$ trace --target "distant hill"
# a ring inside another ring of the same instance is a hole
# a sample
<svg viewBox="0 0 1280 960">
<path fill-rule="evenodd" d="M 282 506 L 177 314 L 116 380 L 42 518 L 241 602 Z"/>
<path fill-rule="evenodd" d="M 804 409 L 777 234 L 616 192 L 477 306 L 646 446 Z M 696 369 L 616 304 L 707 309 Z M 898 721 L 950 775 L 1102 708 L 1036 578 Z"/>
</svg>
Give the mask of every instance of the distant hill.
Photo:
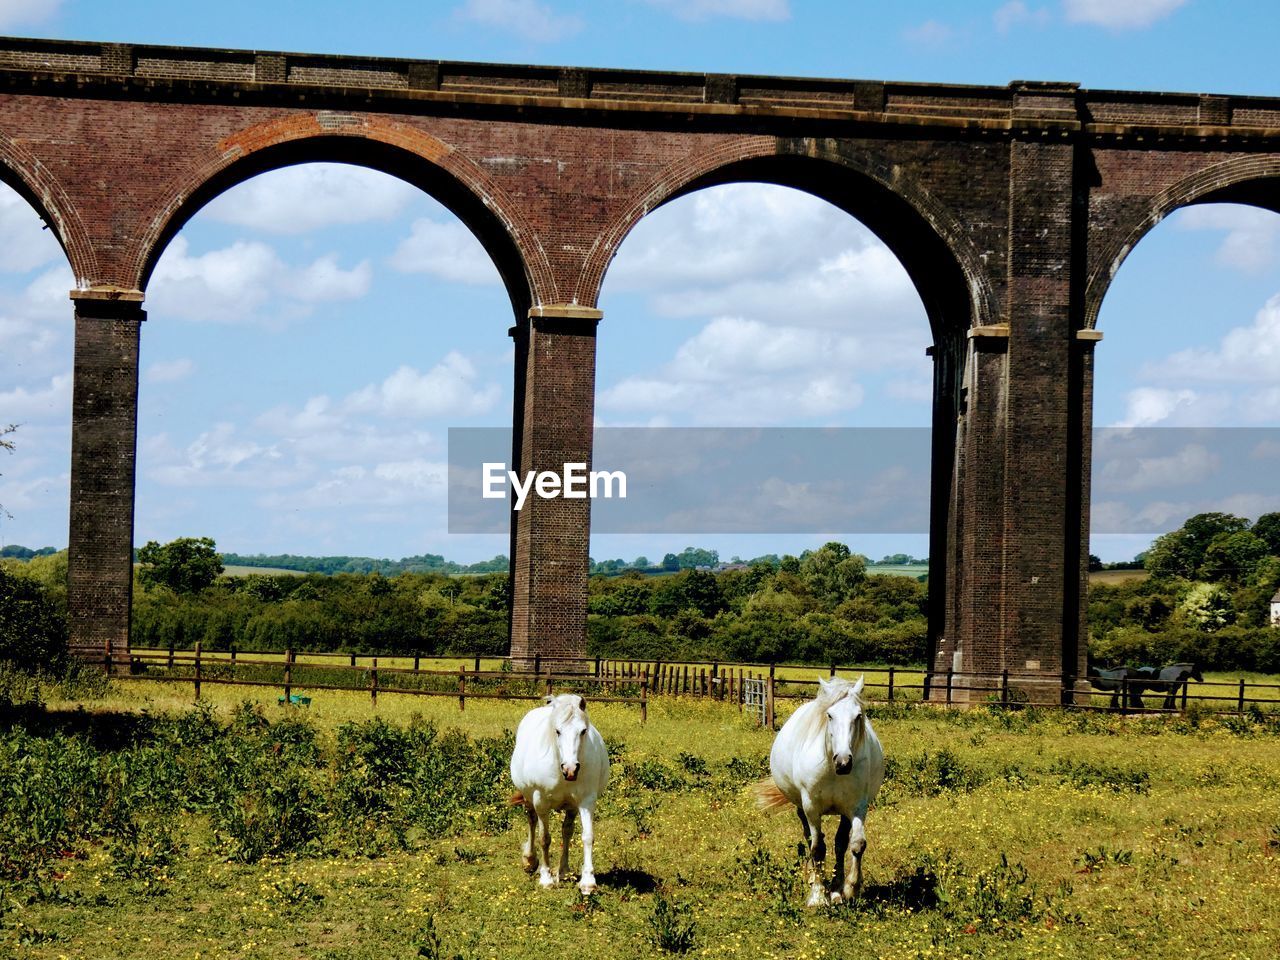
<svg viewBox="0 0 1280 960">
<path fill-rule="evenodd" d="M 461 564 L 446 560 L 441 555 L 424 555 L 407 557 L 397 560 L 344 556 L 313 557 L 287 554 L 283 555 L 242 555 L 224 552 L 220 554 L 223 564 L 228 567 L 271 568 L 271 573 L 279 570 L 327 574 L 347 573 L 366 574 L 376 572 L 384 576 L 393 576 L 403 573 L 475 574 L 507 572 L 509 564 L 506 556 L 498 555 L 491 560 L 470 564 Z"/>
</svg>

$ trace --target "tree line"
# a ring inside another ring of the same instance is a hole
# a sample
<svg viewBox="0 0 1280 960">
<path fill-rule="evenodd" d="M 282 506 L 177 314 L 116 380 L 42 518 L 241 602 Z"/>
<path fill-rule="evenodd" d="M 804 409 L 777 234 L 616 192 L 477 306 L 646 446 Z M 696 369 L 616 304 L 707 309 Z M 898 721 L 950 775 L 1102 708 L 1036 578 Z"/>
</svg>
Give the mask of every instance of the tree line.
<svg viewBox="0 0 1280 960">
<path fill-rule="evenodd" d="M 839 542 L 795 556 L 765 557 L 724 567 L 700 563 L 660 577 L 637 571 L 593 575 L 588 582 L 588 654 L 635 658 L 922 665 L 927 657 L 928 590 L 925 578 L 877 574 L 874 565 Z M 164 546 L 153 542 L 139 549 L 131 642 L 142 647 L 269 650 L 498 655 L 506 652 L 509 590 L 506 572 L 454 575 L 440 571 L 222 575 L 224 559 L 209 538 L 182 538 Z M 1193 661 L 1206 668 L 1236 668 L 1280 672 L 1280 630 L 1269 625 L 1269 599 L 1280 585 L 1280 514 L 1266 514 L 1255 523 L 1227 513 L 1192 516 L 1181 528 L 1157 539 L 1143 557 L 1148 576 L 1116 585 L 1094 584 L 1089 597 L 1090 655 L 1103 664 Z M 66 552 L 0 561 L 0 658 L 51 664 L 66 644 Z M 689 547 L 687 559 L 707 559 Z"/>
</svg>

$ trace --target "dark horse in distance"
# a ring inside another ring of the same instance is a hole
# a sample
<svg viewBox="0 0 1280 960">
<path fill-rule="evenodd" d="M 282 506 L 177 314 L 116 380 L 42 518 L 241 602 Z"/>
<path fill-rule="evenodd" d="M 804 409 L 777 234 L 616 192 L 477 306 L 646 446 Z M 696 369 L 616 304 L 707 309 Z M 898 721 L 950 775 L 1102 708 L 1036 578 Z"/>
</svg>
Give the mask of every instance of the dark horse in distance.
<svg viewBox="0 0 1280 960">
<path fill-rule="evenodd" d="M 1191 663 L 1174 663 L 1161 668 L 1145 667 L 1138 668 L 1126 667 L 1102 669 L 1089 665 L 1087 673 L 1089 682 L 1095 689 L 1112 692 L 1110 709 L 1118 709 L 1121 689 L 1127 691 L 1127 708 L 1140 710 L 1146 707 L 1140 696 L 1146 691 L 1166 694 L 1162 709 L 1171 710 L 1176 707 L 1176 693 L 1190 678 L 1203 683 L 1203 677 L 1198 667 Z"/>
</svg>

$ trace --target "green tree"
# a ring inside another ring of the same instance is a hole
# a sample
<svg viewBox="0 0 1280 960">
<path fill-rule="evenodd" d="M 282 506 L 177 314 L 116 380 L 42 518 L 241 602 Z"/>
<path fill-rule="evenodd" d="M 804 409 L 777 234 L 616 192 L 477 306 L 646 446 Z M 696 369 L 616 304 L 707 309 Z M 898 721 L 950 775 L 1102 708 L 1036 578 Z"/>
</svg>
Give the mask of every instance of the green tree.
<svg viewBox="0 0 1280 960">
<path fill-rule="evenodd" d="M 1213 582 L 1227 581 L 1238 583 L 1249 580 L 1258 564 L 1267 554 L 1267 544 L 1248 529 L 1231 533 L 1221 533 L 1214 537 L 1206 548 L 1203 561 L 1199 569 L 1200 578 Z"/>
<path fill-rule="evenodd" d="M 680 561 L 678 556 L 672 552 L 665 554 L 661 565 L 663 570 L 667 572 L 677 572 L 680 568 Z"/>
<path fill-rule="evenodd" d="M 0 449 L 8 452 L 12 452 L 14 448 L 13 442 L 5 438 L 17 430 L 17 424 L 10 424 L 0 429 Z M 0 516 L 8 516 L 2 504 L 0 504 Z"/>
<path fill-rule="evenodd" d="M 1280 556 L 1280 513 L 1272 512 L 1259 517 L 1251 529 L 1252 533 L 1259 538 L 1266 544 L 1268 554 L 1272 556 Z"/>
<path fill-rule="evenodd" d="M 1216 512 L 1209 512 L 1191 516 L 1180 529 L 1157 538 L 1145 556 L 1145 566 L 1153 577 L 1162 578 L 1179 577 L 1193 579 L 1204 563 L 1206 552 L 1216 536 L 1246 531 L 1249 527 L 1249 520 L 1231 514 Z"/>
<path fill-rule="evenodd" d="M 865 559 L 858 555 L 853 555 L 847 545 L 837 542 L 829 542 L 816 551 L 806 551 L 802 556 L 800 564 L 800 575 L 814 596 L 832 609 L 854 595 L 867 576 Z"/>
<path fill-rule="evenodd" d="M 137 552 L 140 565 L 139 578 L 145 587 L 164 586 L 179 594 L 198 593 L 212 585 L 224 569 L 213 538 L 179 538 L 163 546 L 151 540 Z"/>
</svg>

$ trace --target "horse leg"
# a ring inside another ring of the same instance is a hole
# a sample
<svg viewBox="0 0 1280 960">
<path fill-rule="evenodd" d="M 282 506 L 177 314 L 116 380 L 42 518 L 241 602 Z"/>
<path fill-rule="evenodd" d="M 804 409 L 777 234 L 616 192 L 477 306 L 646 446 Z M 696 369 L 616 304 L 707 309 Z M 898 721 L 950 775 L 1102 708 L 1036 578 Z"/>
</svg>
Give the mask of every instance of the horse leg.
<svg viewBox="0 0 1280 960">
<path fill-rule="evenodd" d="M 568 857 L 572 834 L 577 813 L 573 807 L 567 807 L 564 812 L 564 819 L 562 827 L 562 844 L 559 865 L 556 875 L 558 880 L 567 875 L 569 871 Z"/>
<path fill-rule="evenodd" d="M 538 862 L 535 852 L 535 847 L 538 823 L 538 817 L 532 805 L 526 804 L 525 809 L 527 816 L 529 832 L 528 837 L 522 848 L 522 862 L 526 873 L 534 873 L 538 867 Z"/>
<path fill-rule="evenodd" d="M 583 805 L 580 809 L 582 828 L 583 862 L 579 886 L 580 892 L 585 896 L 595 891 L 596 885 L 593 866 L 594 814 L 594 801 Z"/>
<path fill-rule="evenodd" d="M 849 871 L 843 878 L 841 895 L 845 901 L 857 898 L 860 894 L 862 882 L 862 860 L 867 844 L 864 825 L 865 806 L 855 812 L 850 821 L 843 821 L 842 826 L 849 822 L 849 847 L 852 854 Z"/>
<path fill-rule="evenodd" d="M 544 887 L 550 887 L 555 885 L 558 879 L 552 872 L 550 868 L 550 810 L 538 810 L 537 814 L 540 830 L 541 862 L 539 869 L 540 873 L 539 884 Z"/>
<path fill-rule="evenodd" d="M 834 878 L 844 878 L 844 867 L 846 854 L 849 845 L 851 822 L 849 817 L 841 815 L 839 821 L 835 842 L 835 863 Z M 831 903 L 839 903 L 842 898 L 842 894 L 833 891 L 831 895 Z"/>
<path fill-rule="evenodd" d="M 823 873 L 825 857 L 825 842 L 821 828 L 821 813 L 818 809 L 805 810 L 798 808 L 799 815 L 806 832 L 809 850 L 807 861 L 807 881 L 810 887 L 810 893 L 805 906 L 817 907 L 826 901 L 826 894 L 823 882 Z"/>
</svg>

